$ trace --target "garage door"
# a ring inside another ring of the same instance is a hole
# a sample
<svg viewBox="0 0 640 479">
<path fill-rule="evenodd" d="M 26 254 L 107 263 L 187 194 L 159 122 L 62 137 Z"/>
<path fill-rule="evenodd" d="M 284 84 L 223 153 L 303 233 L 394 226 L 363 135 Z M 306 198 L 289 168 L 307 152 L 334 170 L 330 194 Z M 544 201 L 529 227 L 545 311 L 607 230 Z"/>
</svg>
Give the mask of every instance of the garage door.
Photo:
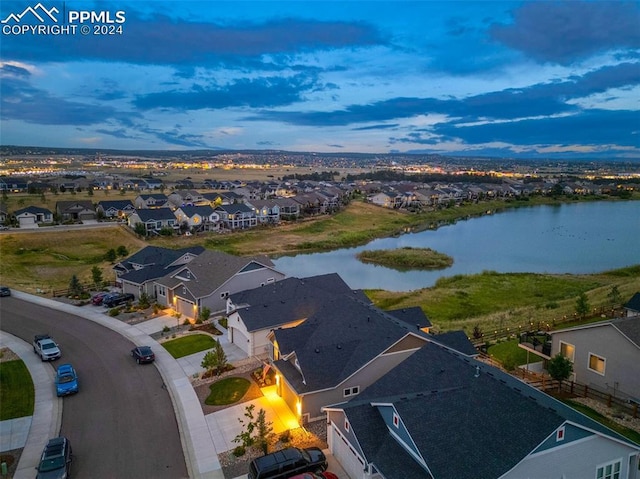
<svg viewBox="0 0 640 479">
<path fill-rule="evenodd" d="M 232 327 L 229 329 L 231 337 L 230 341 L 234 344 L 241 348 L 247 355 L 251 355 L 249 351 L 250 344 L 248 338 L 242 334 L 242 332 L 238 329 Z"/>
<path fill-rule="evenodd" d="M 28 217 L 20 217 L 19 220 L 20 227 L 25 228 L 32 228 L 36 226 L 35 218 L 30 216 L 26 216 Z"/>
<path fill-rule="evenodd" d="M 340 432 L 339 432 L 332 423 L 331 431 L 332 437 L 332 452 L 336 460 L 340 463 L 344 470 L 349 476 L 350 479 L 361 479 L 364 475 L 364 461 L 360 459 L 360 458 L 356 452 L 347 442 Z"/>
<path fill-rule="evenodd" d="M 182 314 L 183 319 L 190 318 L 194 318 L 194 304 L 191 302 L 183 300 L 185 299 L 178 298 L 176 304 L 176 311 Z"/>
</svg>

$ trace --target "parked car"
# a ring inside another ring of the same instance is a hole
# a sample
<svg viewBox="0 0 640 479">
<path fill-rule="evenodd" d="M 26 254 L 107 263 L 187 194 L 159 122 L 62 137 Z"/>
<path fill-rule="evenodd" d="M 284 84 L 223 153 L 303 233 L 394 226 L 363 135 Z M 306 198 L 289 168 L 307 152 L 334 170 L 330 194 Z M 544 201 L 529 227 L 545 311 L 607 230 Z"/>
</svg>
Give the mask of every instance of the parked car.
<svg viewBox="0 0 640 479">
<path fill-rule="evenodd" d="M 131 293 L 119 293 L 115 295 L 107 297 L 108 298 L 103 299 L 102 303 L 105 307 L 112 308 L 119 305 L 124 304 L 135 299 L 135 296 Z"/>
<path fill-rule="evenodd" d="M 101 305 L 106 298 L 110 296 L 114 296 L 118 294 L 119 293 L 99 292 L 92 297 L 91 301 L 93 305 Z"/>
<path fill-rule="evenodd" d="M 49 440 L 44 449 L 38 466 L 36 468 L 38 472 L 35 479 L 66 479 L 70 474 L 70 468 L 72 460 L 72 449 L 69 440 L 65 437 L 58 437 Z"/>
<path fill-rule="evenodd" d="M 337 475 L 333 473 L 328 471 L 324 471 L 319 473 L 309 472 L 304 473 L 293 476 L 287 479 L 339 479 Z"/>
<path fill-rule="evenodd" d="M 59 347 L 55 341 L 47 334 L 34 335 L 33 348 L 34 352 L 39 355 L 42 361 L 49 361 L 57 359 L 61 357 L 61 351 Z"/>
<path fill-rule="evenodd" d="M 303 449 L 293 447 L 289 447 L 266 455 L 255 459 L 250 463 L 248 479 L 286 479 L 292 476 L 306 472 L 324 472 L 327 468 L 327 460 L 322 450 L 316 447 L 311 447 Z"/>
<path fill-rule="evenodd" d="M 150 363 L 155 360 L 155 356 L 152 350 L 149 346 L 140 346 L 131 350 L 131 356 L 135 359 L 138 364 L 145 363 Z"/>
<path fill-rule="evenodd" d="M 0 297 L 12 296 L 11 295 L 11 291 L 9 287 L 4 286 L 0 286 Z"/>
<path fill-rule="evenodd" d="M 78 378 L 75 369 L 69 363 L 60 365 L 57 369 L 55 381 L 56 387 L 56 392 L 58 397 L 76 393 L 79 391 Z"/>
</svg>

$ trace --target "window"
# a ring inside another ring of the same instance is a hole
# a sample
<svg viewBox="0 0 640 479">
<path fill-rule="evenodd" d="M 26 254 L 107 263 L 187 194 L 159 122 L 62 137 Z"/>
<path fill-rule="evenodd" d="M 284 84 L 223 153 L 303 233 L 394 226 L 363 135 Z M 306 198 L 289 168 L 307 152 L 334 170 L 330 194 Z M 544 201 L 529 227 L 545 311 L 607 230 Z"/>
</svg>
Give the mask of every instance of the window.
<svg viewBox="0 0 640 479">
<path fill-rule="evenodd" d="M 596 473 L 596 479 L 621 479 L 621 460 L 615 462 L 609 463 L 598 467 Z"/>
<path fill-rule="evenodd" d="M 397 428 L 399 428 L 399 416 L 395 413 L 393 413 L 393 419 L 392 417 L 393 425 Z"/>
<path fill-rule="evenodd" d="M 561 354 L 572 362 L 574 361 L 575 351 L 575 346 L 571 344 L 560 341 L 560 354 Z"/>
<path fill-rule="evenodd" d="M 565 430 L 564 426 L 557 430 L 556 437 L 556 441 L 560 441 L 564 440 L 565 434 Z"/>
<path fill-rule="evenodd" d="M 605 365 L 606 361 L 605 358 L 600 357 L 594 354 L 589 353 L 589 361 L 588 368 L 593 371 L 604 376 L 605 372 Z"/>
<path fill-rule="evenodd" d="M 355 386 L 353 387 L 344 389 L 343 392 L 344 397 L 348 397 L 353 395 L 357 395 L 359 392 L 359 386 Z"/>
<path fill-rule="evenodd" d="M 348 420 L 345 419 L 344 425 L 345 431 L 349 432 L 349 426 L 350 428 Z"/>
</svg>

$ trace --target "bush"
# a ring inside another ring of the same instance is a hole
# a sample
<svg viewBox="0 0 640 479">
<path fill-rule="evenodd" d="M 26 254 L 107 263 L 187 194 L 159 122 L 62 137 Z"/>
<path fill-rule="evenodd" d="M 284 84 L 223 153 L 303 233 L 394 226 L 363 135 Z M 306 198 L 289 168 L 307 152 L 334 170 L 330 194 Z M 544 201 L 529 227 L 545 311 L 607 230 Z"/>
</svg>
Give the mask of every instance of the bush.
<svg viewBox="0 0 640 479">
<path fill-rule="evenodd" d="M 244 455 L 246 451 L 245 447 L 241 445 L 242 446 L 237 446 L 237 447 L 233 449 L 233 454 L 235 457 L 239 457 Z"/>
<path fill-rule="evenodd" d="M 285 443 L 289 443 L 291 440 L 291 432 L 290 430 L 286 430 L 282 432 L 279 437 L 280 442 Z"/>
<path fill-rule="evenodd" d="M 112 317 L 118 316 L 120 313 L 120 308 L 113 308 L 111 309 L 110 309 L 108 314 Z"/>
<path fill-rule="evenodd" d="M 165 325 L 162 330 L 162 332 L 164 332 L 165 333 L 170 331 L 170 328 L 169 327 Z"/>
<path fill-rule="evenodd" d="M 227 317 L 221 317 L 218 322 L 220 326 L 221 326 L 226 329 L 228 328 L 228 321 Z"/>
</svg>

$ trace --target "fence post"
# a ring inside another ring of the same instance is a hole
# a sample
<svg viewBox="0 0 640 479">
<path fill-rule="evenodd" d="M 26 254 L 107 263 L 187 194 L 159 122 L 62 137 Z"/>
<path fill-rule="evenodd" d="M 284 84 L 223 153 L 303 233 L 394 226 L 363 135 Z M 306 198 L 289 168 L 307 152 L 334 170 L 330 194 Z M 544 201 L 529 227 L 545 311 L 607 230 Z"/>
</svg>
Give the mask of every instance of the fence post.
<svg viewBox="0 0 640 479">
<path fill-rule="evenodd" d="M 612 399 L 611 393 L 610 395 L 609 393 L 607 400 L 607 407 L 611 407 Z"/>
<path fill-rule="evenodd" d="M 574 381 L 571 381 L 570 390 L 571 395 L 573 395 L 574 391 Z"/>
<path fill-rule="evenodd" d="M 584 396 L 582 397 L 588 397 L 588 387 L 586 384 L 584 387 Z"/>
<path fill-rule="evenodd" d="M 634 403 L 633 410 L 633 418 L 637 418 L 638 416 L 638 403 Z"/>
</svg>

